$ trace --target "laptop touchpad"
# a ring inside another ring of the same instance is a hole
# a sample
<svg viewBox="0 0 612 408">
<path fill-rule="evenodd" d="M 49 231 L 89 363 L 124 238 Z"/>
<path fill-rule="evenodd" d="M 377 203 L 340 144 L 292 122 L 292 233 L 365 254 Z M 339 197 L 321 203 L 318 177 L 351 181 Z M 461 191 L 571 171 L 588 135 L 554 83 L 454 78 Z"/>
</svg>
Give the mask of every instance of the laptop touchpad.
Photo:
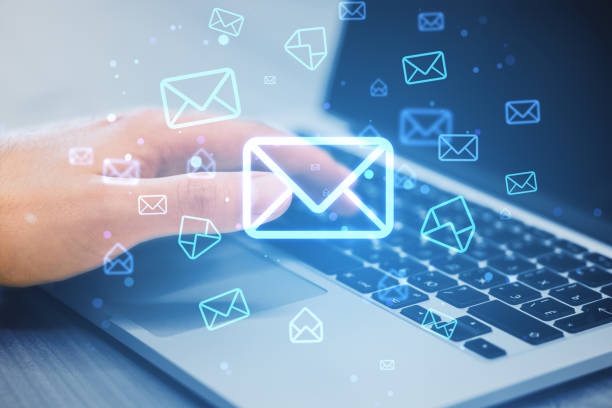
<svg viewBox="0 0 612 408">
<path fill-rule="evenodd" d="M 225 239 L 217 246 L 196 260 L 189 260 L 179 247 L 174 236 L 144 243 L 132 249 L 135 270 L 130 276 L 135 283 L 129 288 L 125 283 L 126 276 L 109 276 L 99 269 L 55 285 L 52 291 L 58 296 L 80 297 L 89 293 L 90 299 L 102 297 L 106 313 L 128 319 L 158 336 L 168 336 L 189 330 L 201 329 L 204 324 L 199 308 L 199 302 L 237 288 L 241 289 L 252 316 L 256 317 L 258 312 L 322 294 L 327 291 L 266 258 L 263 254 L 250 251 L 233 239 Z"/>
</svg>

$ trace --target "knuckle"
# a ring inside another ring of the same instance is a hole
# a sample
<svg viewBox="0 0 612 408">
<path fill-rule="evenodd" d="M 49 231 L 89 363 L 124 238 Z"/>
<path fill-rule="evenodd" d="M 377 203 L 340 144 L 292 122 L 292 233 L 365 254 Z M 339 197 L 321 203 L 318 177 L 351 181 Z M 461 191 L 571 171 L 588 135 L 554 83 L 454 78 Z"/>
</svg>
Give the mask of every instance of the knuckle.
<svg viewBox="0 0 612 408">
<path fill-rule="evenodd" d="M 209 180 L 200 179 L 188 176 L 179 184 L 178 201 L 178 207 L 182 215 L 190 215 L 211 218 L 219 212 L 219 197 L 224 197 L 226 187 L 221 183 Z"/>
</svg>

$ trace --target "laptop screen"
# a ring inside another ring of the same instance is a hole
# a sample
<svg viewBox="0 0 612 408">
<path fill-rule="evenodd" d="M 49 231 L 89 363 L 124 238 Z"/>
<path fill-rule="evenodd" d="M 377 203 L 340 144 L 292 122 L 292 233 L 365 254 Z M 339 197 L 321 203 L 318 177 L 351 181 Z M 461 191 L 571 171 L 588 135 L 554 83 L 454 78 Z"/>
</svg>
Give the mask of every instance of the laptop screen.
<svg viewBox="0 0 612 408">
<path fill-rule="evenodd" d="M 380 134 L 390 140 L 399 154 L 554 220 L 612 243 L 612 148 L 610 99 L 612 88 L 612 31 L 609 27 L 612 11 L 599 2 L 518 0 L 510 2 L 472 1 L 467 5 L 456 1 L 412 2 L 409 7 L 390 0 L 367 1 L 367 18 L 362 21 L 347 21 L 326 100 L 330 112 L 349 122 L 354 133 Z M 438 140 L 441 133 L 468 134 L 478 136 L 478 154 L 469 161 L 448 161 L 440 157 L 448 147 Z M 532 171 L 536 173 L 537 192 L 509 195 L 506 175 Z"/>
</svg>

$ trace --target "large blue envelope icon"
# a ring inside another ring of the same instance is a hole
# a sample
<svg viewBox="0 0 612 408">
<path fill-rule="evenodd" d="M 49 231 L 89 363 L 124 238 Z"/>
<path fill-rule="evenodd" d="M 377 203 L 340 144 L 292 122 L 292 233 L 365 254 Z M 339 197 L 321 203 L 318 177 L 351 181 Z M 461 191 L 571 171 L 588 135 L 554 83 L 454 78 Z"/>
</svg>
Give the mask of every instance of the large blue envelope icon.
<svg viewBox="0 0 612 408">
<path fill-rule="evenodd" d="M 200 302 L 199 307 L 203 319 L 208 330 L 213 331 L 246 318 L 250 316 L 250 311 L 242 290 L 238 288 L 233 289 Z"/>
<path fill-rule="evenodd" d="M 228 68 L 214 70 L 162 79 L 160 86 L 166 122 L 170 128 L 175 129 L 227 120 L 238 117 L 242 111 L 239 99 L 234 71 Z"/>
<path fill-rule="evenodd" d="M 440 161 L 478 161 L 478 135 L 464 135 L 440 134 L 438 141 L 438 157 Z"/>
<path fill-rule="evenodd" d="M 509 174 L 505 176 L 506 186 L 508 195 L 515 195 L 536 192 L 538 188 L 537 185 L 536 175 L 534 171 L 528 171 L 519 173 Z"/>
<path fill-rule="evenodd" d="M 537 100 L 519 100 L 515 101 L 508 101 L 505 105 L 505 112 L 506 122 L 508 125 L 535 124 L 540 122 L 540 102 Z"/>
<path fill-rule="evenodd" d="M 327 54 L 326 32 L 324 27 L 314 27 L 316 28 L 299 29 L 295 31 L 285 44 L 285 50 L 295 59 L 308 69 L 314 71 L 322 62 L 326 58 Z"/>
<path fill-rule="evenodd" d="M 444 55 L 445 54 L 441 51 L 432 52 L 413 55 L 403 57 L 402 60 L 405 82 L 410 85 L 442 80 L 447 78 L 447 74 Z"/>
<path fill-rule="evenodd" d="M 399 138 L 401 143 L 405 145 L 434 146 L 438 143 L 437 137 L 441 134 L 449 134 L 453 132 L 453 117 L 452 112 L 446 109 L 418 108 L 404 108 L 399 115 Z"/>
<path fill-rule="evenodd" d="M 243 226 L 247 234 L 253 238 L 274 239 L 367 239 L 384 238 L 393 230 L 394 181 L 393 148 L 386 139 L 379 137 L 255 137 L 248 140 L 243 149 Z M 281 154 L 289 151 L 299 157 L 300 152 L 312 151 L 312 146 L 334 148 L 357 148 L 362 153 L 352 170 L 346 177 L 331 186 L 329 193 L 319 198 L 303 189 L 302 185 L 280 165 Z M 306 224 L 285 229 L 261 228 L 275 212 L 292 196 L 310 214 L 317 216 L 323 215 L 341 198 L 346 198 L 358 209 L 358 213 L 365 222 L 357 228 L 349 228 L 345 225 L 325 226 Z M 256 159 L 259 167 L 264 167 L 285 184 L 286 188 L 267 208 L 256 210 L 253 206 L 253 163 Z M 366 183 L 370 168 L 378 161 L 383 166 L 379 178 L 371 179 L 385 184 L 379 188 L 385 193 L 381 196 L 380 211 L 363 201 L 359 194 L 352 189 L 357 180 Z M 269 151 L 274 148 L 281 148 L 282 152 L 278 153 L 279 158 Z"/>
<path fill-rule="evenodd" d="M 475 231 L 475 225 L 464 198 L 461 195 L 430 208 L 426 215 L 426 217 L 421 229 L 421 235 L 430 241 L 449 249 L 453 249 L 461 253 L 467 251 Z"/>
</svg>

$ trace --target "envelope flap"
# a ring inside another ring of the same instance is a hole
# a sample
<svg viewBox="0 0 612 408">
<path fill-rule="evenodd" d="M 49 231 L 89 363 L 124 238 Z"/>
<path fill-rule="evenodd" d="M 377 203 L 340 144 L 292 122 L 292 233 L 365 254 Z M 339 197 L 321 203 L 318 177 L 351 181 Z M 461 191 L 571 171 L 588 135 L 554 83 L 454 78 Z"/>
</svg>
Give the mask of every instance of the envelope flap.
<svg viewBox="0 0 612 408">
<path fill-rule="evenodd" d="M 115 243 L 113 247 L 107 252 L 105 256 L 104 261 L 106 263 L 116 260 L 123 262 L 128 261 L 132 259 L 132 255 L 127 250 L 121 243 Z"/>
<path fill-rule="evenodd" d="M 354 16 L 358 14 L 363 12 L 365 8 L 365 2 L 360 1 L 358 2 L 342 2 L 341 5 L 345 13 Z"/>
<path fill-rule="evenodd" d="M 313 330 L 317 328 L 321 323 L 317 316 L 307 308 L 303 308 L 290 322 L 290 325 L 300 329 L 305 327 L 309 328 Z"/>
<path fill-rule="evenodd" d="M 326 53 L 327 51 L 325 32 L 323 28 L 313 28 L 307 29 L 298 30 L 297 34 L 299 39 L 299 45 L 303 46 L 307 46 L 310 48 L 310 52 L 314 54 L 321 53 Z"/>
<path fill-rule="evenodd" d="M 510 111 L 514 114 L 518 115 L 519 117 L 524 118 L 533 113 L 537 106 L 537 101 L 531 100 L 527 100 L 525 101 L 518 101 L 508 102 L 507 106 Z"/>
<path fill-rule="evenodd" d="M 458 154 L 468 149 L 475 142 L 476 138 L 471 135 L 440 135 L 440 138 L 446 146 L 447 146 L 454 152 Z"/>
<path fill-rule="evenodd" d="M 233 89 L 231 95 L 221 95 L 225 84 L 230 79 L 231 71 L 224 69 L 220 69 L 206 72 L 164 79 L 161 85 L 166 88 L 186 102 L 200 110 L 205 110 L 213 100 L 219 97 L 223 100 L 231 101 L 234 100 Z"/>
<path fill-rule="evenodd" d="M 214 11 L 216 19 L 215 23 L 219 23 L 225 27 L 231 26 L 235 23 L 239 23 L 243 20 L 243 16 L 234 13 L 223 9 L 215 8 Z"/>
<path fill-rule="evenodd" d="M 532 181 L 533 176 L 534 178 L 534 173 L 532 172 L 526 172 L 524 173 L 519 173 L 508 175 L 507 178 L 513 183 L 517 185 L 521 188 L 523 188 Z"/>
<path fill-rule="evenodd" d="M 426 110 L 412 109 L 403 111 L 403 118 L 410 123 L 413 128 L 427 135 L 438 133 L 443 133 L 442 128 L 443 125 L 451 120 L 448 111 L 438 110 Z M 449 122 L 445 128 L 450 128 L 450 124 Z M 444 130 L 447 132 L 450 130 Z"/>
<path fill-rule="evenodd" d="M 427 13 L 422 13 L 419 15 L 421 18 L 423 23 L 425 23 L 428 25 L 433 25 L 440 24 L 443 17 L 443 14 L 438 12 L 431 12 Z"/>
<path fill-rule="evenodd" d="M 200 303 L 200 307 L 202 308 L 221 315 L 225 317 L 229 316 L 234 305 L 240 293 L 240 289 L 234 289 L 203 301 Z"/>
<path fill-rule="evenodd" d="M 383 89 L 387 87 L 387 86 L 382 80 L 378 78 L 371 84 L 371 87 L 375 89 Z"/>
<path fill-rule="evenodd" d="M 404 57 L 404 61 L 410 65 L 415 69 L 424 75 L 426 75 L 434 68 L 437 61 L 441 57 L 442 53 L 438 52 L 432 52 L 434 53 L 421 54 L 413 56 L 408 57 Z"/>
<path fill-rule="evenodd" d="M 164 196 L 141 196 L 140 199 L 145 205 L 145 208 L 150 208 L 152 209 L 157 208 L 162 206 L 160 205 L 164 202 L 165 198 Z"/>
</svg>

